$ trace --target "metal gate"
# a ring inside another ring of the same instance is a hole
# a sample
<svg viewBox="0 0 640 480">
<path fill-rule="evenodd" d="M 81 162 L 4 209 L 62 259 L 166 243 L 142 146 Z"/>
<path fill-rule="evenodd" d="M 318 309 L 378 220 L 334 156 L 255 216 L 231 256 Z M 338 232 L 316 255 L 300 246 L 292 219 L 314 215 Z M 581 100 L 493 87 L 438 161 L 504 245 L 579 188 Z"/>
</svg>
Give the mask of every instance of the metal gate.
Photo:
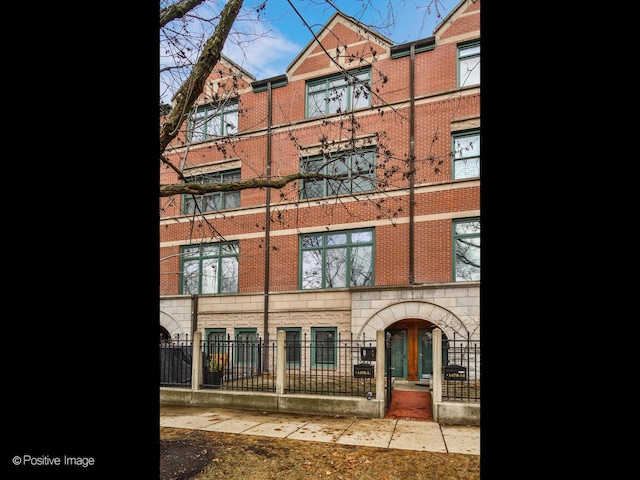
<svg viewBox="0 0 640 480">
<path fill-rule="evenodd" d="M 392 363 L 392 350 L 391 341 L 392 335 L 388 332 L 386 332 L 385 337 L 385 363 L 386 381 L 385 410 L 389 408 L 391 401 L 393 392 L 392 391 L 393 370 Z"/>
</svg>

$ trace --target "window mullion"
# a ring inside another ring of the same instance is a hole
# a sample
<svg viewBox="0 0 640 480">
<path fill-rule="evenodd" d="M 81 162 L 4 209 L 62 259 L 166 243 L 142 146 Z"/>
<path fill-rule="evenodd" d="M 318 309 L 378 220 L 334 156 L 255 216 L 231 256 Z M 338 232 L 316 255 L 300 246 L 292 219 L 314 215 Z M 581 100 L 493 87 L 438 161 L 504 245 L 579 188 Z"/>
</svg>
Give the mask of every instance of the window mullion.
<svg viewBox="0 0 640 480">
<path fill-rule="evenodd" d="M 327 270 L 326 265 L 327 257 L 326 252 L 327 254 L 327 244 L 326 235 L 322 234 L 322 243 L 323 243 L 321 248 L 322 256 L 322 288 L 327 288 Z"/>
<path fill-rule="evenodd" d="M 347 237 L 347 242 L 345 248 L 345 255 L 346 269 L 345 274 L 346 276 L 345 281 L 346 287 L 351 287 L 352 285 L 351 266 L 352 268 L 351 261 L 351 237 L 350 233 Z"/>
<path fill-rule="evenodd" d="M 325 100 L 324 103 L 324 114 L 329 116 L 330 112 L 330 107 L 331 89 L 331 85 L 329 80 L 325 80 L 324 93 Z"/>
</svg>

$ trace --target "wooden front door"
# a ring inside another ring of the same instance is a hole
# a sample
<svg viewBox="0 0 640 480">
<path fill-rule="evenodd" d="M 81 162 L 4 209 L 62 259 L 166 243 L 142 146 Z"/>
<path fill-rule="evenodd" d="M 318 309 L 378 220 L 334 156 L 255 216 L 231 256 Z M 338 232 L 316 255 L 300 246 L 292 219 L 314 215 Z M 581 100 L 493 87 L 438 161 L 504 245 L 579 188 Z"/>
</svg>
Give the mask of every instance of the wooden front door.
<svg viewBox="0 0 640 480">
<path fill-rule="evenodd" d="M 388 331 L 392 336 L 391 342 L 392 354 L 393 377 L 398 378 L 405 379 L 409 381 L 418 381 L 423 373 L 428 373 L 432 370 L 430 364 L 425 362 L 431 362 L 431 352 L 429 348 L 428 357 L 420 354 L 425 346 L 422 345 L 423 339 L 423 332 L 430 330 L 433 326 L 430 322 L 414 319 L 402 320 L 391 325 Z"/>
</svg>

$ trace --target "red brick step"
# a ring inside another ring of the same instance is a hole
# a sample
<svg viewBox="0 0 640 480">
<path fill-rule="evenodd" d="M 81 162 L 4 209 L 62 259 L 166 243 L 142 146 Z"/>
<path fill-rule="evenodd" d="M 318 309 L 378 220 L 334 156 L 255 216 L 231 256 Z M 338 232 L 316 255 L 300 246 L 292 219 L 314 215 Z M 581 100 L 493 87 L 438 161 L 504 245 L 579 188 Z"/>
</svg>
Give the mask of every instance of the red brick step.
<svg viewBox="0 0 640 480">
<path fill-rule="evenodd" d="M 420 421 L 433 421 L 431 406 L 431 399 L 430 392 L 415 391 L 407 390 L 396 390 L 394 389 L 390 406 L 383 418 L 390 419 L 415 420 Z"/>
</svg>

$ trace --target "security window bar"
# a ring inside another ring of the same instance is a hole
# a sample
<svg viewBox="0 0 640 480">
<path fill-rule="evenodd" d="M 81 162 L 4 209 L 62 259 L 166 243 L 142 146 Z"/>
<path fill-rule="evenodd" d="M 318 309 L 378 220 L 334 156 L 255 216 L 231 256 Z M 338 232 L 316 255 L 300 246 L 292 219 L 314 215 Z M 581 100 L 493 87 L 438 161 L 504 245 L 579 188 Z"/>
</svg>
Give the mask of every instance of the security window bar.
<svg viewBox="0 0 640 480">
<path fill-rule="evenodd" d="M 330 179 L 326 178 L 303 180 L 301 190 L 301 197 L 305 199 L 346 194 L 355 194 L 374 190 L 376 186 L 376 149 L 368 149 L 349 153 L 344 152 L 331 154 L 328 158 L 324 156 L 316 156 L 304 158 L 301 163 L 301 172 L 322 174 L 334 177 Z"/>
<path fill-rule="evenodd" d="M 480 85 L 480 42 L 473 42 L 458 46 L 458 87 L 463 87 L 476 85 Z"/>
<path fill-rule="evenodd" d="M 467 219 L 462 220 L 454 221 L 453 225 L 454 255 L 454 281 L 480 281 L 480 219 Z"/>
<path fill-rule="evenodd" d="M 334 288 L 357 286 L 373 286 L 374 278 L 373 260 L 374 252 L 374 229 L 363 230 L 302 235 L 300 241 L 301 254 L 300 269 L 300 289 L 311 289 Z"/>
<path fill-rule="evenodd" d="M 453 172 L 455 179 L 471 178 L 480 176 L 480 134 L 478 130 L 472 132 L 460 133 L 453 136 L 454 165 Z"/>
<path fill-rule="evenodd" d="M 371 75 L 370 68 L 360 73 L 348 73 L 316 80 L 307 83 L 307 118 L 318 117 L 338 113 L 343 113 L 349 111 L 371 106 L 371 93 L 370 89 Z"/>
<path fill-rule="evenodd" d="M 240 191 L 232 191 L 228 192 L 218 192 L 201 195 L 183 194 L 183 206 L 182 210 L 185 215 L 196 213 L 200 213 L 237 208 L 240 206 Z M 201 184 L 224 183 L 238 181 L 241 179 L 240 169 L 231 171 L 203 174 L 186 178 L 186 183 L 197 183 Z"/>
<path fill-rule="evenodd" d="M 181 248 L 182 270 L 181 294 L 203 294 L 238 293 L 238 265 L 239 247 L 237 242 L 228 242 L 185 247 Z"/>
<path fill-rule="evenodd" d="M 187 139 L 192 142 L 199 142 L 222 136 L 232 135 L 238 132 L 238 103 L 234 101 L 226 104 L 212 104 L 200 106 L 193 111 L 189 117 L 187 128 Z"/>
</svg>

